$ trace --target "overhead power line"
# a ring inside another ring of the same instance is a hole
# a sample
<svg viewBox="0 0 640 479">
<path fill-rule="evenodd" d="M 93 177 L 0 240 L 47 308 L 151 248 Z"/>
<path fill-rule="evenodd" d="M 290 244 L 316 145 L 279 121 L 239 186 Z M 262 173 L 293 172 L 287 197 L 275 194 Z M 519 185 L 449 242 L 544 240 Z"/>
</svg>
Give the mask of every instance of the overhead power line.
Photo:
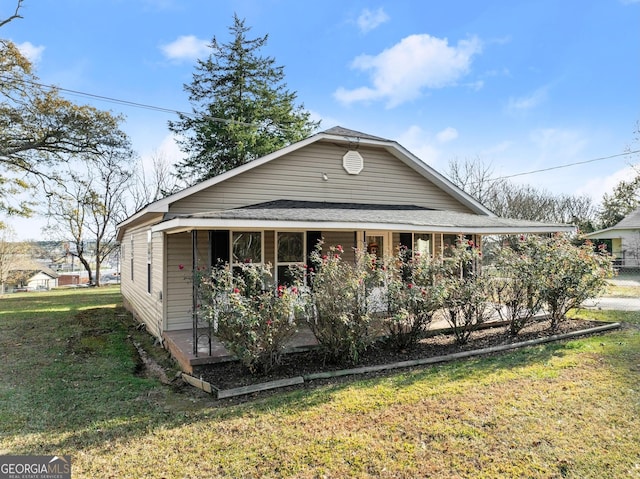
<svg viewBox="0 0 640 479">
<path fill-rule="evenodd" d="M 71 94 L 126 106 L 173 114 L 193 117 L 195 113 L 189 113 L 174 109 L 167 108 L 100 95 L 65 88 L 23 79 L 21 81 L 43 88 L 54 89 Z M 626 156 L 638 153 L 640 153 L 639 149 L 622 153 L 570 163 L 534 170 L 499 177 L 488 180 L 493 182 L 501 180 L 555 170 L 585 164 Z M 256 127 L 259 125 L 229 119 L 206 116 L 210 120 L 223 123 L 234 124 Z M 4 78 L 1 74 L 0 78 Z"/>
<path fill-rule="evenodd" d="M 30 80 L 22 79 L 22 82 L 35 86 L 52 90 L 54 89 L 63 92 L 78 96 L 90 98 L 126 106 L 173 114 L 193 117 L 195 113 L 189 113 L 178 110 L 146 104 L 99 95 L 80 91 L 51 85 L 41 83 Z M 214 117 L 207 115 L 207 119 L 222 123 L 235 124 L 255 127 L 260 125 L 228 119 Z M 1 74 L 0 78 L 3 78 Z"/>
<path fill-rule="evenodd" d="M 495 181 L 528 175 L 543 172 L 575 166 L 585 164 L 596 162 L 619 157 L 626 156 L 633 154 L 640 153 L 640 150 L 636 150 L 632 151 L 628 151 L 623 153 L 602 157 L 576 162 L 535 170 L 504 176 L 492 179 L 491 181 Z"/>
</svg>

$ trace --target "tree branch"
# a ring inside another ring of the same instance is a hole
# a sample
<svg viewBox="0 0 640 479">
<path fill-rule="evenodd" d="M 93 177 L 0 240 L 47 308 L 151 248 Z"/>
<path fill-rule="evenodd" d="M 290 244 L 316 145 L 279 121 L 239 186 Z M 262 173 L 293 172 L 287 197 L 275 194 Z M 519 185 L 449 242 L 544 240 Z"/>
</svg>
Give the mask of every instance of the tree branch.
<svg viewBox="0 0 640 479">
<path fill-rule="evenodd" d="M 4 20 L 0 20 L 0 27 L 1 27 L 16 19 L 20 19 L 24 18 L 20 15 L 18 13 L 22 5 L 23 0 L 18 0 L 15 12 L 13 15 Z"/>
</svg>

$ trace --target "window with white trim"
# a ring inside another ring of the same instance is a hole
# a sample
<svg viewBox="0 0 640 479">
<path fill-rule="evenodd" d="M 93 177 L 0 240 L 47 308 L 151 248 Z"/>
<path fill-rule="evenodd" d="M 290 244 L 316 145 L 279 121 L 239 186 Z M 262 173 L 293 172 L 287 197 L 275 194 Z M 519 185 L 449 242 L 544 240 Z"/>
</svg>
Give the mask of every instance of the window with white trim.
<svg viewBox="0 0 640 479">
<path fill-rule="evenodd" d="M 262 232 L 231 231 L 232 238 L 231 245 L 231 252 L 232 264 L 235 266 L 242 264 L 253 263 L 263 263 L 263 245 Z"/>
<path fill-rule="evenodd" d="M 130 278 L 132 282 L 134 279 L 134 236 L 132 233 L 130 236 Z"/>
<path fill-rule="evenodd" d="M 433 235 L 430 233 L 413 233 L 413 253 L 415 256 L 417 252 L 418 253 L 423 256 L 432 256 L 433 252 Z"/>
<path fill-rule="evenodd" d="M 292 283 L 295 279 L 292 275 L 290 270 L 292 266 L 302 266 L 305 261 L 305 234 L 302 232 L 277 232 L 276 270 L 277 280 L 278 284 L 282 284 L 287 285 Z"/>
<path fill-rule="evenodd" d="M 151 294 L 152 288 L 152 233 L 150 229 L 147 232 L 147 292 Z"/>
</svg>

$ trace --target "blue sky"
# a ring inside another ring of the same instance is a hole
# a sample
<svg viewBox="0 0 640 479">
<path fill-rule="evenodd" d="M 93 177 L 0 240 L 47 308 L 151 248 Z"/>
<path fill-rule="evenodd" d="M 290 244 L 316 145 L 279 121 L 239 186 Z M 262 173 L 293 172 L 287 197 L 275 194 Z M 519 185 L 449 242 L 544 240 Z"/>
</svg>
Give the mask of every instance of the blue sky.
<svg viewBox="0 0 640 479">
<path fill-rule="evenodd" d="M 32 59 L 41 82 L 80 92 L 174 110 L 191 111 L 183 85 L 191 81 L 196 58 L 204 59 L 211 52 L 206 46 L 213 37 L 227 43 L 234 11 L 252 28 L 249 38 L 270 34 L 263 52 L 285 68 L 286 84 L 325 129 L 338 125 L 395 140 L 438 170 L 445 173 L 449 161 L 479 158 L 492 166 L 496 176 L 507 176 L 574 163 L 589 163 L 512 178 L 556 193 L 589 194 L 597 200 L 630 173 L 629 164 L 640 162 L 638 155 L 596 160 L 640 148 L 635 130 L 640 117 L 640 0 L 490 0 L 438 1 L 406 0 L 305 2 L 297 0 L 23 0 L 22 17 L 2 28 L 2 37 L 11 39 Z M 180 156 L 166 125 L 175 116 L 170 113 L 123 105 L 78 94 L 63 93 L 74 101 L 125 115 L 124 128 L 142 159 L 157 153 L 176 161 Z M 12 221 L 21 238 L 38 238 L 39 220 Z M 16 1 L 6 0 L 0 4 L 0 18 L 12 15 Z"/>
</svg>

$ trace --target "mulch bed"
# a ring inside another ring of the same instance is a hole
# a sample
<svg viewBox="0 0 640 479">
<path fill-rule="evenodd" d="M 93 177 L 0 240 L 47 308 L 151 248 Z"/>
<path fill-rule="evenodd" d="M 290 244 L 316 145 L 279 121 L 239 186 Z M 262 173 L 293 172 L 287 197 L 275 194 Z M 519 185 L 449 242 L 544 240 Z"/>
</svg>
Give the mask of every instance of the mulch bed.
<svg viewBox="0 0 640 479">
<path fill-rule="evenodd" d="M 454 336 L 447 332 L 424 338 L 413 348 L 409 350 L 398 351 L 381 341 L 370 347 L 356 364 L 349 363 L 333 364 L 327 363 L 319 350 L 313 350 L 285 355 L 280 366 L 266 374 L 251 374 L 237 361 L 201 366 L 193 374 L 220 389 L 233 388 L 320 372 L 393 363 L 403 361 L 433 357 L 515 343 L 602 326 L 602 322 L 575 319 L 562 322 L 556 331 L 551 332 L 549 319 L 527 325 L 517 336 L 511 336 L 504 325 L 474 331 L 466 344 L 462 345 L 456 344 Z"/>
</svg>

